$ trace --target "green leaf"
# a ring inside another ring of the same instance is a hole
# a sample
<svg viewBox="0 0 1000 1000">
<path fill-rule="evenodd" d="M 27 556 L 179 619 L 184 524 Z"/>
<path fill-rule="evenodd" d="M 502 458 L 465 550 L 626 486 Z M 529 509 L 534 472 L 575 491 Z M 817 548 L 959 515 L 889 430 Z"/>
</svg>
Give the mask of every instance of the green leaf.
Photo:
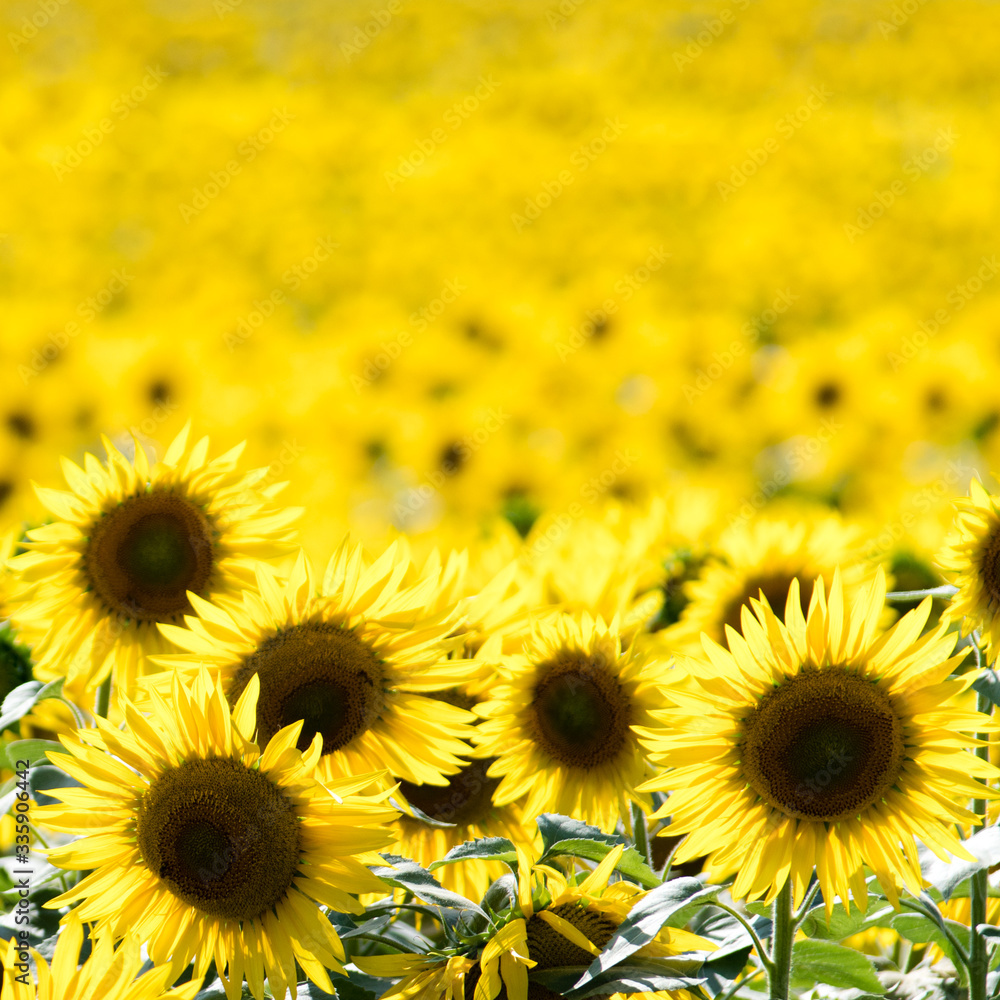
<svg viewBox="0 0 1000 1000">
<path fill-rule="evenodd" d="M 976 872 L 985 868 L 989 868 L 1000 862 L 1000 827 L 992 826 L 978 831 L 962 843 L 963 847 L 978 860 L 971 862 L 956 859 L 950 862 L 943 861 L 924 848 L 921 852 L 921 865 L 924 876 L 931 885 L 938 889 L 945 900 L 950 899 L 960 885 L 968 879 Z"/>
<path fill-rule="evenodd" d="M 384 853 L 380 854 L 392 867 L 375 866 L 370 870 L 389 886 L 406 889 L 422 901 L 441 906 L 471 911 L 485 918 L 487 916 L 478 904 L 452 891 L 443 888 L 430 872 L 410 859 L 391 854 Z"/>
<path fill-rule="evenodd" d="M 992 704 L 1000 706 L 1000 675 L 996 670 L 990 669 L 984 669 L 980 675 L 971 685 L 972 689 L 986 696 Z"/>
<path fill-rule="evenodd" d="M 885 989 L 878 979 L 870 961 L 861 953 L 830 941 L 802 940 L 794 943 L 792 954 L 792 970 L 795 977 L 842 988 L 859 989 L 872 994 L 883 994 Z"/>
<path fill-rule="evenodd" d="M 849 914 L 841 903 L 835 903 L 828 923 L 824 904 L 810 909 L 800 927 L 807 937 L 838 941 L 873 927 L 891 927 L 891 921 L 898 912 L 891 905 L 879 906 L 870 906 L 866 912 L 862 912 L 852 905 Z"/>
<path fill-rule="evenodd" d="M 906 912 L 897 915 L 892 922 L 892 927 L 903 937 L 916 943 L 933 943 L 938 945 L 951 959 L 957 966 L 960 961 L 955 954 L 953 946 L 937 922 L 920 913 Z M 944 919 L 944 923 L 963 948 L 968 952 L 970 932 L 969 927 L 952 920 Z"/>
<path fill-rule="evenodd" d="M 713 901 L 721 890 L 718 886 L 705 887 L 698 879 L 680 878 L 666 882 L 652 890 L 635 906 L 613 935 L 601 955 L 594 960 L 573 988 L 578 990 L 653 940 L 663 926 L 684 926 L 694 909 Z"/>
<path fill-rule="evenodd" d="M 615 848 L 611 845 L 588 839 L 569 839 L 555 842 L 544 852 L 538 863 L 549 863 L 552 858 L 561 855 L 577 857 L 600 862 Z M 660 885 L 662 880 L 650 869 L 641 855 L 632 847 L 626 847 L 615 869 L 636 881 L 645 888 L 650 889 Z"/>
<path fill-rule="evenodd" d="M 65 747 L 59 742 L 49 740 L 32 739 L 10 742 L 6 747 L 6 765 L 16 771 L 18 761 L 29 760 L 29 766 L 42 762 L 49 764 L 46 754 L 50 751 L 62 753 L 66 752 Z"/>
<path fill-rule="evenodd" d="M 537 817 L 536 824 L 543 841 L 543 852 L 547 854 L 552 846 L 560 841 L 577 840 L 595 841 L 612 846 L 628 843 L 622 835 L 604 833 L 597 827 L 586 824 L 573 818 L 558 814 L 545 813 Z"/>
<path fill-rule="evenodd" d="M 4 729 L 13 723 L 20 720 L 31 708 L 35 703 L 38 694 L 45 686 L 42 682 L 31 680 L 16 687 L 7 694 L 0 709 L 0 730 Z"/>
<path fill-rule="evenodd" d="M 565 966 L 530 972 L 529 979 L 560 995 L 576 1000 L 619 992 L 630 993 L 661 990 L 668 991 L 692 989 L 704 980 L 685 975 L 673 968 L 671 959 L 644 959 L 638 958 L 626 963 L 620 964 L 596 977 L 582 988 L 574 988 L 573 983 L 578 980 L 583 970 L 583 966 Z"/>
<path fill-rule="evenodd" d="M 433 871 L 445 865 L 471 859 L 484 860 L 496 860 L 504 862 L 516 873 L 517 869 L 517 855 L 513 844 L 509 839 L 500 837 L 482 838 L 466 842 L 453 848 L 441 859 L 432 863 L 428 870 Z"/>
</svg>

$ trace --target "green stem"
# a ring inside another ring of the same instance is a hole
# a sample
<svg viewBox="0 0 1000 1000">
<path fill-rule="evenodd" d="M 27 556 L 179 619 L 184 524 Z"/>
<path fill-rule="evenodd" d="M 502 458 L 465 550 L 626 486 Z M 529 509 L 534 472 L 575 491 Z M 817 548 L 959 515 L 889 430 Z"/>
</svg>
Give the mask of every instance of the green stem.
<svg viewBox="0 0 1000 1000">
<path fill-rule="evenodd" d="M 648 827 L 645 813 L 637 803 L 631 802 L 631 816 L 634 846 L 650 868 L 652 868 L 652 859 L 648 833 Z"/>
<path fill-rule="evenodd" d="M 790 977 L 794 928 L 792 912 L 792 890 L 791 879 L 787 878 L 774 901 L 772 917 L 773 918 L 771 967 L 768 971 L 769 991 L 770 1000 L 789 1000 Z"/>
<path fill-rule="evenodd" d="M 770 977 L 773 971 L 773 964 L 769 955 L 762 942 L 753 927 L 739 911 L 722 902 L 715 900 L 712 904 L 730 914 L 742 925 L 749 935 L 762 965 Z"/>
<path fill-rule="evenodd" d="M 886 599 L 891 600 L 908 601 L 920 599 L 927 597 L 950 597 L 958 592 L 958 588 L 952 585 L 943 585 L 938 587 L 928 589 L 892 592 L 886 593 Z"/>
<path fill-rule="evenodd" d="M 818 879 L 808 891 L 800 907 L 793 913 L 793 926 L 796 930 L 804 920 L 810 909 L 820 888 Z"/>
<path fill-rule="evenodd" d="M 95 710 L 96 716 L 107 718 L 110 700 L 111 680 L 110 672 L 98 689 Z"/>
<path fill-rule="evenodd" d="M 970 941 L 969 964 L 969 1000 L 987 1000 L 986 981 L 989 963 L 986 941 L 977 930 L 977 926 L 987 922 L 986 914 L 988 886 L 986 869 L 981 869 L 972 875 L 970 883 Z M 979 827 L 985 827 L 987 819 L 987 799 L 977 797 L 973 802 L 973 810 L 980 819 Z M 983 693 L 977 693 L 977 709 L 988 716 L 993 704 Z M 976 747 L 976 756 L 988 761 L 988 746 Z M 979 739 L 984 740 L 988 739 L 988 734 L 979 733 Z M 978 654 L 978 641 L 975 647 Z"/>
</svg>

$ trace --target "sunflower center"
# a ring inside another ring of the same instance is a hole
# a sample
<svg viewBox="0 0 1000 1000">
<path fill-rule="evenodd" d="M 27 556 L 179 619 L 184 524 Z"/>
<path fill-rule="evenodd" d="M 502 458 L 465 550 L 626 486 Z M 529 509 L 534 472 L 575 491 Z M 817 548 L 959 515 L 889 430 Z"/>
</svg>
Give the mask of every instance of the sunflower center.
<svg viewBox="0 0 1000 1000">
<path fill-rule="evenodd" d="M 384 704 L 383 690 L 385 679 L 383 664 L 371 647 L 352 632 L 334 623 L 316 622 L 295 625 L 263 641 L 237 672 L 228 693 L 229 704 L 234 704 L 253 675 L 258 674 L 260 682 L 257 716 L 260 740 L 264 745 L 282 728 L 299 720 L 304 722 L 297 746 L 302 751 L 307 750 L 317 732 L 322 735 L 324 755 L 340 749 L 369 729 L 379 716 Z"/>
<path fill-rule="evenodd" d="M 529 709 L 531 724 L 536 741 L 551 757 L 568 766 L 590 768 L 612 761 L 620 754 L 628 738 L 632 712 L 631 702 L 615 676 L 605 669 L 603 661 L 580 654 L 572 654 L 540 666 L 541 679 L 536 686 Z"/>
<path fill-rule="evenodd" d="M 280 902 L 291 887 L 300 859 L 300 828 L 293 804 L 275 784 L 257 770 L 249 770 L 239 759 L 221 758 L 193 758 L 163 773 L 142 796 L 136 816 L 136 839 L 144 863 L 176 897 L 204 913 L 223 918 L 249 921 Z"/>
<path fill-rule="evenodd" d="M 169 622 L 194 612 L 187 598 L 187 591 L 203 593 L 213 570 L 213 529 L 202 510 L 189 499 L 177 494 L 160 492 L 131 497 L 101 516 L 93 527 L 84 557 L 84 571 L 95 593 L 114 612 L 139 621 Z"/>
<path fill-rule="evenodd" d="M 830 822 L 853 817 L 881 799 L 894 784 L 906 755 L 901 724 L 889 696 L 874 683 L 835 667 L 821 671 L 811 670 L 788 679 L 767 693 L 743 723 L 742 765 L 749 784 L 767 803 L 793 817 Z"/>
<path fill-rule="evenodd" d="M 527 922 L 526 927 L 529 957 L 538 963 L 537 968 L 544 969 L 573 965 L 589 965 L 595 957 L 583 948 L 571 942 L 552 926 L 535 913 Z M 572 901 L 551 908 L 550 912 L 571 924 L 600 949 L 604 948 L 617 929 L 616 923 L 607 915 L 586 910 Z"/>
<path fill-rule="evenodd" d="M 407 801 L 432 819 L 442 822 L 464 825 L 473 824 L 487 820 L 492 809 L 492 796 L 502 779 L 488 777 L 486 773 L 496 758 L 470 760 L 458 774 L 449 775 L 448 785 L 442 786 L 418 784 L 400 780 L 400 791 Z M 421 823 L 409 817 L 403 817 L 404 823 Z"/>
<path fill-rule="evenodd" d="M 981 566 L 981 572 L 982 582 L 990 601 L 991 608 L 995 609 L 1000 606 L 1000 528 L 994 528 L 985 545 Z"/>
<path fill-rule="evenodd" d="M 782 573 L 752 577 L 746 581 L 742 594 L 727 605 L 723 615 L 723 625 L 729 625 L 742 636 L 741 610 L 744 605 L 749 606 L 750 598 L 759 599 L 761 590 L 769 605 L 778 617 L 783 619 L 789 591 L 794 575 Z M 800 579 L 800 601 L 803 614 L 807 611 L 813 588 L 813 582 L 807 579 Z"/>
</svg>

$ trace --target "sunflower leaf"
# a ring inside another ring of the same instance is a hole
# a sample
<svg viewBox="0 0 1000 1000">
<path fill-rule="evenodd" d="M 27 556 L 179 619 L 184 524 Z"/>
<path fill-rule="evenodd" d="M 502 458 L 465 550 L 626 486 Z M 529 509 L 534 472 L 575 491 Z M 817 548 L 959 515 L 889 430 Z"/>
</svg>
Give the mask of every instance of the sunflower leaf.
<svg viewBox="0 0 1000 1000">
<path fill-rule="evenodd" d="M 16 687 L 7 694 L 0 709 L 0 731 L 21 719 L 31 708 L 35 703 L 37 696 L 45 686 L 42 682 L 31 680 Z"/>
<path fill-rule="evenodd" d="M 713 901 L 721 890 L 719 886 L 704 886 L 699 880 L 687 877 L 669 881 L 653 889 L 633 907 L 627 918 L 621 923 L 600 956 L 596 958 L 572 988 L 579 989 L 653 940 L 663 926 L 683 926 L 695 909 Z"/>
<path fill-rule="evenodd" d="M 1000 675 L 995 669 L 985 669 L 975 681 L 971 684 L 972 689 L 987 697 L 992 704 L 1000 707 Z"/>
<path fill-rule="evenodd" d="M 570 839 L 552 843 L 539 860 L 539 864 L 548 863 L 554 856 L 565 855 L 582 858 L 600 862 L 614 848 L 609 844 L 587 839 Z M 649 867 L 636 849 L 628 846 L 623 853 L 616 869 L 638 882 L 646 889 L 654 888 L 661 884 L 661 880 Z"/>
<path fill-rule="evenodd" d="M 961 843 L 963 847 L 978 859 L 973 862 L 955 860 L 951 862 L 943 861 L 926 849 L 921 850 L 921 858 L 923 875 L 931 885 L 938 889 L 945 901 L 950 899 L 956 889 L 974 873 L 985 868 L 990 868 L 1000 862 L 1000 827 L 991 826 L 977 832 Z"/>
<path fill-rule="evenodd" d="M 381 855 L 391 867 L 376 866 L 371 869 L 374 874 L 387 884 L 396 888 L 403 888 L 424 902 L 460 910 L 469 910 L 488 919 L 487 915 L 478 904 L 458 894 L 442 887 L 429 871 L 410 859 L 392 854 L 382 853 Z"/>
<path fill-rule="evenodd" d="M 49 763 L 46 757 L 47 751 L 62 753 L 66 751 L 61 743 L 49 740 L 31 739 L 14 741 L 6 745 L 6 765 L 15 771 L 21 769 L 16 766 L 19 762 L 27 760 L 30 766 Z"/>
<path fill-rule="evenodd" d="M 556 993 L 577 1000 L 592 996 L 604 996 L 616 992 L 632 993 L 639 992 L 671 991 L 689 989 L 701 984 L 705 980 L 684 975 L 684 969 L 678 970 L 669 958 L 659 959 L 636 958 L 626 963 L 620 964 L 596 977 L 583 988 L 574 988 L 573 983 L 579 978 L 584 966 L 563 966 L 529 972 L 529 979 Z"/>
<path fill-rule="evenodd" d="M 920 913 L 904 912 L 898 914 L 892 921 L 892 928 L 902 936 L 916 943 L 933 943 L 938 945 L 957 966 L 959 962 L 951 942 L 940 925 L 935 921 Z M 944 924 L 963 948 L 968 950 L 970 932 L 969 927 L 952 920 L 942 918 Z"/>
<path fill-rule="evenodd" d="M 596 841 L 613 847 L 627 842 L 623 836 L 605 833 L 598 828 L 569 817 L 558 814 L 545 813 L 538 816 L 536 823 L 543 842 L 543 850 L 546 855 L 556 843 L 574 840 Z"/>
<path fill-rule="evenodd" d="M 830 941 L 812 940 L 794 942 L 792 954 L 792 966 L 793 976 L 800 980 L 809 980 L 837 987 L 859 989 L 872 994 L 884 994 L 885 988 L 880 982 L 870 961 L 861 953 Z"/>
<path fill-rule="evenodd" d="M 432 863 L 428 870 L 433 871 L 445 865 L 465 860 L 499 860 L 508 865 L 513 871 L 517 872 L 517 855 L 513 844 L 509 839 L 500 837 L 493 837 L 467 841 L 449 850 L 443 858 Z"/>
<path fill-rule="evenodd" d="M 808 912 L 801 925 L 801 929 L 808 937 L 838 941 L 870 928 L 879 926 L 890 927 L 893 916 L 898 912 L 890 905 L 869 908 L 866 912 L 859 911 L 856 906 L 851 908 L 850 912 L 845 911 L 842 903 L 835 903 L 828 923 L 824 904 L 817 905 Z"/>
</svg>

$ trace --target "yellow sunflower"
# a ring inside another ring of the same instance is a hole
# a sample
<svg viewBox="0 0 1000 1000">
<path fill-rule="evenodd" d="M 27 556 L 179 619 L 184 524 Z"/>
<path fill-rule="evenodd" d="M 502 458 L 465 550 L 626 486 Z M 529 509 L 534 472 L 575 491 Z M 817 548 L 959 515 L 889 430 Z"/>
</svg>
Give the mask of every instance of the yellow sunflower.
<svg viewBox="0 0 1000 1000">
<path fill-rule="evenodd" d="M 517 844 L 519 867 L 517 903 L 509 918 L 483 946 L 476 962 L 464 956 L 437 959 L 420 955 L 355 956 L 354 963 L 371 975 L 404 977 L 384 997 L 420 997 L 424 1000 L 458 1000 L 462 997 L 489 1000 L 499 996 L 514 1000 L 556 997 L 549 989 L 528 980 L 529 971 L 590 964 L 606 945 L 633 908 L 648 893 L 623 879 L 609 885 L 609 878 L 619 862 L 625 846 L 619 845 L 589 874 L 570 879 L 548 866 L 532 867 L 529 849 Z M 685 930 L 663 927 L 654 939 L 635 953 L 640 959 L 663 959 L 685 952 L 712 950 L 715 945 Z M 691 994 L 684 990 L 627 994 L 634 1000 L 690 1000 Z M 625 994 L 618 992 L 609 995 L 607 1000 L 624 1000 Z"/>
<path fill-rule="evenodd" d="M 726 625 L 741 632 L 741 610 L 762 591 L 772 609 L 784 609 L 792 579 L 799 579 L 804 611 L 809 601 L 813 580 L 821 577 L 829 588 L 835 569 L 841 569 L 846 595 L 849 599 L 873 576 L 876 566 L 865 558 L 859 528 L 846 524 L 837 516 L 801 512 L 793 518 L 759 517 L 748 523 L 740 521 L 722 534 L 715 556 L 703 565 L 696 578 L 684 585 L 688 601 L 678 622 L 662 632 L 661 640 L 674 650 L 698 655 L 702 632 L 719 643 L 726 644 Z"/>
<path fill-rule="evenodd" d="M 666 693 L 673 707 L 655 713 L 660 724 L 640 730 L 642 741 L 663 773 L 641 787 L 672 792 L 657 816 L 671 815 L 666 834 L 689 834 L 674 856 L 681 861 L 708 854 L 707 868 L 716 879 L 736 873 L 732 896 L 772 900 L 790 878 L 797 906 L 815 868 L 828 909 L 838 895 L 847 904 L 849 888 L 861 910 L 867 903 L 863 865 L 869 865 L 894 903 L 899 882 L 916 894 L 922 885 L 916 845 L 917 838 L 947 861 L 949 853 L 970 860 L 950 824 L 975 821 L 960 801 L 995 794 L 973 778 L 996 778 L 1000 771 L 969 751 L 980 743 L 970 732 L 995 730 L 995 724 L 976 710 L 968 686 L 972 678 L 948 679 L 968 650 L 952 657 L 956 638 L 942 627 L 920 636 L 931 606 L 929 598 L 881 635 L 878 625 L 886 590 L 882 571 L 848 607 L 839 573 L 835 575 L 828 600 L 822 578 L 815 580 L 807 617 L 802 614 L 797 580 L 791 584 L 783 622 L 761 601 L 742 613 L 743 636 L 729 629 L 730 651 L 705 638 L 703 660 L 688 662 L 689 684 Z"/>
<path fill-rule="evenodd" d="M 631 726 L 651 724 L 650 709 L 660 702 L 655 685 L 661 665 L 633 647 L 623 650 L 616 619 L 609 625 L 584 613 L 580 616 L 560 615 L 538 625 L 522 652 L 502 657 L 501 681 L 476 711 L 486 720 L 476 728 L 475 739 L 479 756 L 497 758 L 486 774 L 503 779 L 493 795 L 495 804 L 504 805 L 525 796 L 524 816 L 529 821 L 543 812 L 558 812 L 613 831 L 620 817 L 630 826 L 629 800 L 648 805 L 648 797 L 636 793 L 635 788 L 651 771 Z M 485 644 L 479 654 L 487 660 L 494 654 L 492 639 Z"/>
<path fill-rule="evenodd" d="M 130 695 L 137 677 L 148 668 L 148 654 L 169 650 L 157 629 L 158 623 L 177 622 L 193 611 L 188 592 L 212 599 L 237 593 L 253 579 L 252 562 L 288 552 L 292 523 L 301 511 L 270 506 L 275 488 L 255 489 L 266 470 L 241 473 L 236 468 L 242 445 L 209 462 L 207 437 L 189 447 L 189 425 L 172 442 L 162 460 L 152 465 L 136 440 L 131 461 L 105 438 L 107 465 L 86 454 L 84 470 L 63 458 L 69 492 L 36 487 L 39 498 L 58 520 L 28 532 L 27 552 L 10 560 L 23 585 L 23 597 L 12 604 L 11 616 L 17 626 L 43 634 L 33 649 L 37 676 L 45 681 L 66 675 L 68 689 L 79 699 L 113 673 L 115 686 Z"/>
<path fill-rule="evenodd" d="M 985 645 L 987 661 L 992 663 L 1000 650 L 1000 497 L 989 494 L 979 481 L 974 479 L 970 482 L 969 497 L 954 500 L 958 511 L 954 530 L 937 562 L 959 589 L 942 615 L 945 621 L 960 621 L 962 636 L 978 629 Z"/>
<path fill-rule="evenodd" d="M 80 730 L 78 741 L 62 736 L 68 754 L 53 753 L 50 759 L 84 786 L 47 792 L 62 802 L 34 810 L 38 826 L 84 837 L 46 852 L 52 864 L 69 869 L 95 869 L 67 892 L 45 904 L 52 908 L 83 901 L 72 913 L 118 939 L 133 928 L 156 964 L 169 962 L 174 979 L 194 957 L 196 979 L 204 976 L 213 958 L 230 1000 L 240 997 L 244 974 L 256 999 L 261 1000 L 265 974 L 276 997 L 296 983 L 296 961 L 315 984 L 332 993 L 327 967 L 341 972 L 345 949 L 318 904 L 354 914 L 363 911 L 354 894 L 380 892 L 382 884 L 363 864 L 382 863 L 376 851 L 392 842 L 388 824 L 398 813 L 384 804 L 385 793 L 372 797 L 355 794 L 373 783 L 371 774 L 321 785 L 314 777 L 321 747 L 317 738 L 304 755 L 296 749 L 302 724 L 286 726 L 261 748 L 253 740 L 259 684 L 253 677 L 231 713 L 222 689 L 202 670 L 189 688 L 174 677 L 169 703 L 153 691 L 149 719 L 124 698 L 125 731 L 99 718 L 97 730 Z"/>
<path fill-rule="evenodd" d="M 36 950 L 29 949 L 37 967 L 33 975 L 28 962 L 28 948 L 19 948 L 15 938 L 8 942 L 4 958 L 3 1000 L 193 1000 L 202 985 L 199 978 L 173 989 L 165 989 L 175 978 L 167 965 L 160 965 L 138 976 L 144 964 L 137 935 L 133 932 L 128 934 L 118 949 L 113 949 L 112 939 L 106 935 L 96 939 L 90 957 L 78 968 L 80 950 L 83 940 L 83 928 L 80 919 L 73 914 L 56 940 L 51 968 Z"/>
<path fill-rule="evenodd" d="M 198 617 L 186 617 L 187 628 L 161 625 L 163 635 L 188 653 L 159 657 L 157 662 L 189 678 L 204 664 L 219 677 L 229 703 L 234 705 L 253 676 L 259 679 L 261 694 L 257 706 L 257 722 L 262 742 L 296 720 L 303 720 L 298 749 L 305 750 L 318 732 L 322 738 L 321 776 L 325 778 L 383 769 L 410 782 L 442 785 L 463 766 L 459 756 L 470 749 L 463 739 L 471 735 L 472 713 L 426 695 L 462 683 L 470 674 L 470 662 L 446 656 L 463 642 L 455 608 L 428 616 L 425 610 L 438 587 L 438 567 L 407 588 L 399 585 L 410 563 L 395 542 L 369 566 L 360 547 L 346 539 L 330 562 L 318 595 L 308 561 L 301 552 L 287 581 L 281 584 L 264 566 L 258 568 L 256 590 L 244 591 L 242 602 L 227 602 L 225 608 L 191 597 Z M 166 692 L 170 674 L 148 676 L 145 686 Z"/>
<path fill-rule="evenodd" d="M 400 781 L 398 790 L 404 813 L 397 822 L 398 842 L 393 852 L 411 858 L 426 867 L 443 857 L 452 848 L 468 841 L 486 837 L 505 837 L 516 843 L 530 841 L 536 832 L 524 822 L 522 807 L 518 801 L 498 806 L 494 801 L 494 794 L 502 779 L 487 774 L 495 759 L 464 756 L 460 772 L 449 776 L 445 786 Z M 507 870 L 500 861 L 472 860 L 463 864 L 446 866 L 437 873 L 444 886 L 473 900 L 479 900 L 491 883 Z M 495 671 L 487 668 L 475 682 L 433 695 L 438 699 L 471 711 L 485 699 L 485 692 L 495 680 Z M 440 827 L 434 823 L 452 824 Z"/>
</svg>

